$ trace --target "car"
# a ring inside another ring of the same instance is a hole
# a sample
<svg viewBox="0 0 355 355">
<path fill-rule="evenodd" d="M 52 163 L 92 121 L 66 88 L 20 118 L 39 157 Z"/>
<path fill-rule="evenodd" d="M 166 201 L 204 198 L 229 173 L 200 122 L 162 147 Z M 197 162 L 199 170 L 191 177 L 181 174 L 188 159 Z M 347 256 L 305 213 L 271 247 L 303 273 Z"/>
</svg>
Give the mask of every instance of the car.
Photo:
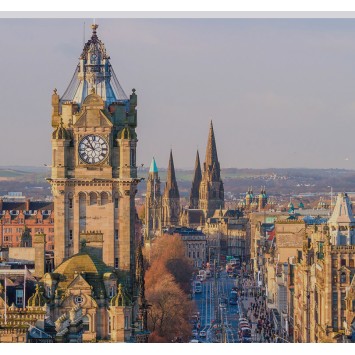
<svg viewBox="0 0 355 355">
<path fill-rule="evenodd" d="M 195 329 L 193 330 L 192 331 L 192 335 L 195 337 L 199 336 L 198 335 L 198 331 Z"/>
<path fill-rule="evenodd" d="M 200 336 L 201 337 L 206 337 L 206 331 L 202 330 L 202 332 L 201 330 L 199 334 Z"/>
</svg>

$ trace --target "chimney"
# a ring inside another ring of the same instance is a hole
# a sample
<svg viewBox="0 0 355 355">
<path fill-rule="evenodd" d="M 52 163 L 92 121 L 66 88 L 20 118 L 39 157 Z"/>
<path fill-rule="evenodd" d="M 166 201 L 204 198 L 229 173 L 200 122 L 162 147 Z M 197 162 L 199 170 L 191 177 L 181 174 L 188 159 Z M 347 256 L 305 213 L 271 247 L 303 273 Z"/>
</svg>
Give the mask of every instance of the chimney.
<svg viewBox="0 0 355 355">
<path fill-rule="evenodd" d="M 25 202 L 25 210 L 28 211 L 30 210 L 30 200 L 28 197 Z"/>
<path fill-rule="evenodd" d="M 35 249 L 35 271 L 34 276 L 40 278 L 42 278 L 45 273 L 45 255 L 46 235 L 44 234 L 35 234 L 34 236 L 33 245 Z"/>
<path fill-rule="evenodd" d="M 4 210 L 3 209 L 3 199 L 0 199 L 0 211 Z"/>
</svg>

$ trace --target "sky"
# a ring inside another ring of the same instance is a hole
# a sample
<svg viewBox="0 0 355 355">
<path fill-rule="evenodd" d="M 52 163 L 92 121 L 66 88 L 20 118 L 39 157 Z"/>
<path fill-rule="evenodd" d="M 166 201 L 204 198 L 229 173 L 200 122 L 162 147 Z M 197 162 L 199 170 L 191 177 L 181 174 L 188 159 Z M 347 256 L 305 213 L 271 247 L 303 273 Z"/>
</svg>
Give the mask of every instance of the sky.
<svg viewBox="0 0 355 355">
<path fill-rule="evenodd" d="M 212 118 L 221 168 L 287 168 L 294 167 L 355 169 L 355 19 L 97 19 L 99 38 L 104 42 L 119 81 L 128 96 L 134 87 L 138 96 L 138 141 L 137 164 L 149 166 L 153 155 L 159 167 L 167 168 L 170 148 L 173 149 L 175 168 L 193 168 L 197 148 L 200 152 L 200 159 L 204 161 L 209 125 Z M 0 65 L 0 152 L 0 165 L 51 165 L 51 95 L 54 88 L 63 94 L 72 77 L 83 47 L 84 21 L 86 26 L 86 41 L 89 37 L 92 19 L 0 19 L 1 44 Z"/>
</svg>

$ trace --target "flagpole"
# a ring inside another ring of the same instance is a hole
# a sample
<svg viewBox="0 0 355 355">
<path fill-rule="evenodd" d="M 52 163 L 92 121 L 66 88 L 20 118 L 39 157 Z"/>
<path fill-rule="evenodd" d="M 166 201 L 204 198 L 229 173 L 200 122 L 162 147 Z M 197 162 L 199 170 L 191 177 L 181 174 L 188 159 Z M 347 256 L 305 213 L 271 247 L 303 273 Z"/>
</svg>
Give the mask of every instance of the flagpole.
<svg viewBox="0 0 355 355">
<path fill-rule="evenodd" d="M 6 274 L 5 277 L 5 281 L 4 283 L 5 287 L 4 285 L 5 289 L 5 294 L 4 298 L 5 302 L 5 326 L 7 323 L 7 294 L 6 296 L 7 287 Z"/>
<path fill-rule="evenodd" d="M 26 283 L 27 269 L 27 265 L 25 265 L 24 281 L 24 285 L 23 300 L 23 309 L 25 308 L 26 300 Z"/>
</svg>

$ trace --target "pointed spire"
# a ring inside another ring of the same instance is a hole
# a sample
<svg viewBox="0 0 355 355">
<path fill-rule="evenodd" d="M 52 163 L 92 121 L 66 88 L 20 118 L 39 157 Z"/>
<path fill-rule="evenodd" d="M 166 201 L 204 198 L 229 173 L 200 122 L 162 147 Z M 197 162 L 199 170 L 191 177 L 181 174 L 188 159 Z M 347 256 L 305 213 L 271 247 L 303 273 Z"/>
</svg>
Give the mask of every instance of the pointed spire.
<svg viewBox="0 0 355 355">
<path fill-rule="evenodd" d="M 206 152 L 206 160 L 205 162 L 206 166 L 213 166 L 213 163 L 218 163 L 218 159 L 216 146 L 214 132 L 212 120 L 211 119 L 210 126 L 208 140 Z"/>
<path fill-rule="evenodd" d="M 190 208 L 197 209 L 198 207 L 199 193 L 199 189 L 202 178 L 202 174 L 201 169 L 199 154 L 198 150 L 197 149 L 196 157 L 194 175 L 192 183 L 192 186 L 190 194 Z"/>
<path fill-rule="evenodd" d="M 153 157 L 150 167 L 150 168 L 149 172 L 152 173 L 158 173 L 158 169 L 156 163 L 155 158 Z"/>
<path fill-rule="evenodd" d="M 176 179 L 173 159 L 172 150 L 170 150 L 170 155 L 168 168 L 167 172 L 167 176 L 165 189 L 164 193 L 166 197 L 175 198 L 179 198 L 179 193 Z"/>
<path fill-rule="evenodd" d="M 213 124 L 211 119 L 206 152 L 206 156 L 204 166 L 204 172 L 206 172 L 211 175 L 210 176 L 210 181 L 219 181 L 220 179 L 220 167 L 218 159 L 217 151 L 214 133 Z"/>
</svg>

